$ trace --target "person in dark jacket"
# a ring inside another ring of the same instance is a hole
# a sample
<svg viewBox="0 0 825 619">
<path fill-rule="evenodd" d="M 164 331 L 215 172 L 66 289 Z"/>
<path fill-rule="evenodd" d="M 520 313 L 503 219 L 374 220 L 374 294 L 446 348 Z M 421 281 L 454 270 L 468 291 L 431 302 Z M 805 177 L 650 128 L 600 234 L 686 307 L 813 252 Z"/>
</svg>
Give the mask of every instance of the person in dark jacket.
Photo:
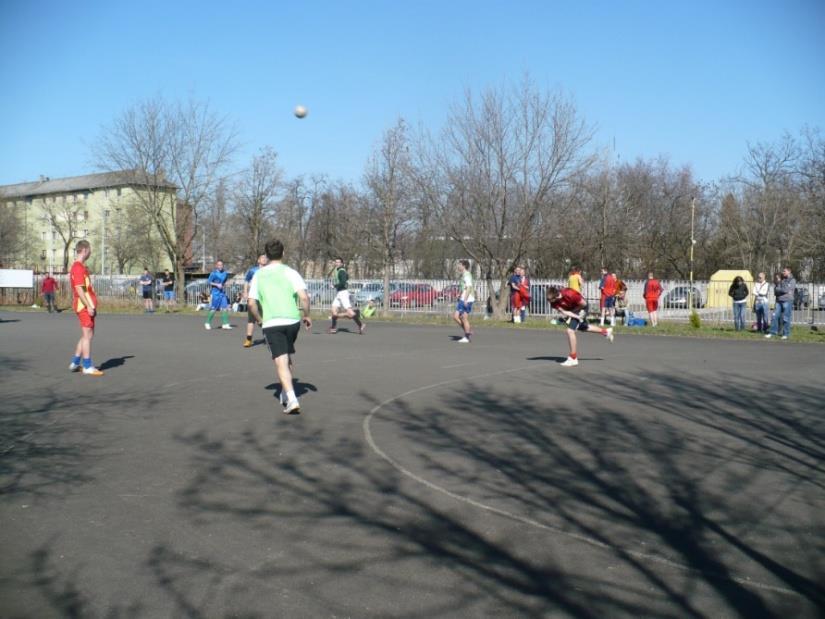
<svg viewBox="0 0 825 619">
<path fill-rule="evenodd" d="M 744 330 L 745 326 L 744 312 L 749 295 L 749 289 L 741 276 L 736 276 L 730 286 L 728 294 L 733 300 L 733 313 L 735 329 L 736 331 Z"/>
<path fill-rule="evenodd" d="M 790 337 L 792 318 L 794 294 L 796 286 L 796 282 L 789 267 L 785 267 L 782 272 L 782 277 L 776 284 L 774 289 L 776 300 L 775 309 L 771 325 L 770 333 L 766 334 L 764 338 L 770 338 L 779 334 L 779 329 L 780 321 L 782 321 L 782 339 L 784 340 Z"/>
</svg>

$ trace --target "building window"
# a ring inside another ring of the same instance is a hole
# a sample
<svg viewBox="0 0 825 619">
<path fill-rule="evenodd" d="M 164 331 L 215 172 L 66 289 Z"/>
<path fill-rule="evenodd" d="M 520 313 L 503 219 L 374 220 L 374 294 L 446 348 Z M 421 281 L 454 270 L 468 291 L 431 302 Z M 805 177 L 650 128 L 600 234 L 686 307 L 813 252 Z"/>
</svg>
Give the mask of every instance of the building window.
<svg viewBox="0 0 825 619">
<path fill-rule="evenodd" d="M 88 229 L 83 229 L 83 237 L 87 237 L 88 235 Z"/>
<path fill-rule="evenodd" d="M 77 194 L 72 194 L 72 202 L 75 203 L 77 202 Z"/>
<path fill-rule="evenodd" d="M 42 231 L 41 234 L 41 240 L 46 240 L 47 234 L 45 231 Z"/>
<path fill-rule="evenodd" d="M 117 188 L 116 193 L 117 197 L 120 197 L 122 192 L 122 190 L 121 188 Z"/>
<path fill-rule="evenodd" d="M 66 197 L 64 194 L 62 197 L 61 195 L 61 200 L 62 204 L 66 204 Z"/>
<path fill-rule="evenodd" d="M 83 213 L 83 221 L 87 221 L 89 216 L 89 214 L 88 210 L 84 210 Z"/>
</svg>

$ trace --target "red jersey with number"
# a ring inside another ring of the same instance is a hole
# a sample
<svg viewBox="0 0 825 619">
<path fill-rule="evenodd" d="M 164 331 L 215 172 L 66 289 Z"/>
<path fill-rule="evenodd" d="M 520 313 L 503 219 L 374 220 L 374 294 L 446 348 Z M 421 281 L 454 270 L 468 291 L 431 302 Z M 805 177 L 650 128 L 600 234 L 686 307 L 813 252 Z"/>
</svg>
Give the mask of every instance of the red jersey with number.
<svg viewBox="0 0 825 619">
<path fill-rule="evenodd" d="M 93 288 L 88 270 L 84 264 L 78 260 L 73 263 L 70 272 L 70 280 L 73 296 L 73 308 L 75 312 L 80 312 L 87 308 L 78 295 L 76 286 L 85 286 L 86 294 L 88 295 L 95 307 L 97 307 L 97 298 Z"/>
<path fill-rule="evenodd" d="M 559 309 L 572 312 L 575 312 L 586 304 L 581 294 L 570 288 L 565 288 L 560 291 L 560 296 L 551 302 L 551 307 L 554 309 Z"/>
</svg>

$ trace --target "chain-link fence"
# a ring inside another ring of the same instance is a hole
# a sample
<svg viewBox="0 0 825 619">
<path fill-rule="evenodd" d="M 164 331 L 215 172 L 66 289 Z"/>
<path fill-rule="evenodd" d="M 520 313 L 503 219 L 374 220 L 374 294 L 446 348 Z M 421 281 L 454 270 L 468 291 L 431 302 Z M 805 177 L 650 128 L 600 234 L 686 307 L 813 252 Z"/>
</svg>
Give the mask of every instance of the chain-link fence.
<svg viewBox="0 0 825 619">
<path fill-rule="evenodd" d="M 375 280 L 350 280 L 349 289 L 352 306 L 362 307 L 371 302 L 379 309 L 387 309 L 394 314 L 451 314 L 460 295 L 460 288 L 456 280 L 411 279 L 391 282 L 386 291 L 382 282 Z M 699 281 L 661 280 L 662 292 L 659 301 L 659 319 L 665 321 L 688 321 L 691 303 L 703 322 L 715 324 L 734 323 L 733 300 L 727 295 L 731 281 Z M 142 306 L 142 288 L 138 276 L 108 275 L 93 277 L 93 285 L 103 303 L 121 306 Z M 798 283 L 793 303 L 793 320 L 795 324 L 825 324 L 825 284 Z M 619 323 L 631 316 L 647 317 L 644 295 L 645 280 L 625 280 L 626 291 L 616 306 Z M 545 299 L 548 286 L 565 286 L 567 281 L 538 279 L 530 283 L 531 296 L 528 315 L 540 319 L 550 319 L 555 315 Z M 41 285 L 44 275 L 36 275 L 34 289 L 0 289 L 0 305 L 42 305 Z M 478 279 L 475 283 L 475 315 L 492 314 L 493 305 L 500 297 L 499 283 Z M 306 280 L 313 308 L 329 310 L 337 292 L 329 280 Z M 194 308 L 208 304 L 210 290 L 204 278 L 185 282 L 182 300 L 179 295 L 177 302 Z M 591 314 L 599 314 L 600 293 L 597 281 L 584 282 L 582 293 L 589 303 Z M 68 275 L 56 275 L 58 290 L 56 298 L 59 307 L 68 307 L 72 301 Z M 240 301 L 243 288 L 242 277 L 234 277 L 225 288 L 231 302 Z M 755 322 L 753 284 L 747 284 L 749 289 L 743 317 L 748 326 Z M 773 310 L 775 303 L 773 285 L 769 285 L 768 297 L 769 311 Z M 152 293 L 159 302 L 164 294 L 157 279 Z M 509 292 L 506 288 L 503 293 L 509 297 Z"/>
</svg>

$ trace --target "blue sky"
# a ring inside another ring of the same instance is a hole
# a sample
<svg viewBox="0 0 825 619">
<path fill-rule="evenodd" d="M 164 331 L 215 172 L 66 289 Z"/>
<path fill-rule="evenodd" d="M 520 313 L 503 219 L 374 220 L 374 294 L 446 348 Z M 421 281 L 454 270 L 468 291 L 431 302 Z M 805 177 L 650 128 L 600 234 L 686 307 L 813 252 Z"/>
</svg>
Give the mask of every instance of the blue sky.
<svg viewBox="0 0 825 619">
<path fill-rule="evenodd" d="M 56 177 L 94 172 L 88 148 L 105 125 L 132 103 L 150 96 L 202 99 L 235 122 L 243 146 L 235 164 L 240 168 L 261 145 L 274 146 L 288 175 L 325 173 L 334 178 L 358 181 L 373 146 L 399 116 L 437 130 L 468 87 L 475 92 L 516 82 L 526 73 L 542 88 L 561 88 L 573 97 L 586 120 L 597 127 L 597 144 L 615 147 L 615 156 L 623 161 L 667 155 L 675 165 L 690 164 L 706 182 L 738 170 L 748 141 L 772 141 L 805 125 L 825 127 L 825 0 L 726 2 L 489 2 L 485 1 L 281 2 L 82 2 L 0 0 L 0 184 L 36 179 L 41 174 Z M 309 107 L 309 117 L 299 121 L 290 112 L 299 102 Z"/>
</svg>

